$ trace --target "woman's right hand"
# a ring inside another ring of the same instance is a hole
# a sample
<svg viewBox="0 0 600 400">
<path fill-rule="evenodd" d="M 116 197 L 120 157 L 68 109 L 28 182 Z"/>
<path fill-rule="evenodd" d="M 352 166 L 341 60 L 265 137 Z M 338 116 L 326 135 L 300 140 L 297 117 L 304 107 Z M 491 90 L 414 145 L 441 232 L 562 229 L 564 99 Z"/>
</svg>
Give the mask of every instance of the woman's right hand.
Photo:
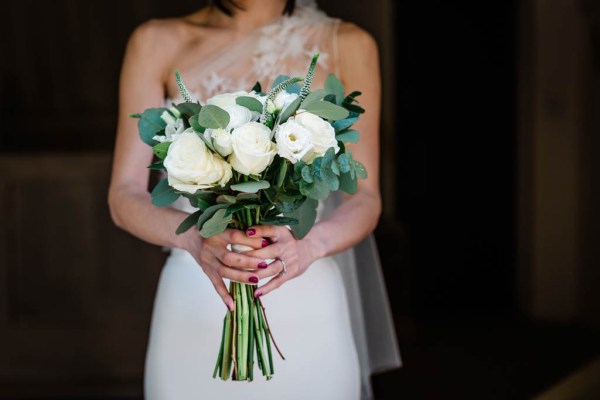
<svg viewBox="0 0 600 400">
<path fill-rule="evenodd" d="M 226 279 L 247 284 L 257 284 L 260 279 L 275 275 L 279 272 L 270 268 L 266 260 L 261 259 L 234 252 L 227 249 L 227 244 L 239 244 L 248 246 L 254 249 L 260 249 L 271 244 L 268 240 L 260 237 L 254 238 L 248 236 L 244 231 L 233 229 L 228 229 L 217 235 L 207 238 L 203 238 L 196 229 L 191 229 L 186 232 L 185 249 L 193 256 L 213 284 L 216 290 L 229 310 L 234 310 L 234 301 L 222 279 Z M 245 268 L 251 271 L 239 270 Z"/>
</svg>

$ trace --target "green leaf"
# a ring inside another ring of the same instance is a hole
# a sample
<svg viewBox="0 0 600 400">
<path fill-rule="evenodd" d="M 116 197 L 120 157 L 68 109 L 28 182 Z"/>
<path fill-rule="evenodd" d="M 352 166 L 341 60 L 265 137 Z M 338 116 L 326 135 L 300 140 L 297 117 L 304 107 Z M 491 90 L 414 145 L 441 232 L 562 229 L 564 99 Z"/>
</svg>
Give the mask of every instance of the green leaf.
<svg viewBox="0 0 600 400">
<path fill-rule="evenodd" d="M 180 195 L 169 185 L 167 179 L 162 179 L 156 186 L 153 190 L 151 194 L 152 200 L 152 204 L 160 207 L 169 205 L 179 198 Z"/>
<path fill-rule="evenodd" d="M 227 207 L 224 215 L 226 217 L 233 214 L 234 213 L 245 208 L 245 204 L 241 203 L 235 203 L 237 204 L 230 205 Z"/>
<path fill-rule="evenodd" d="M 163 164 L 163 162 L 162 160 L 148 166 L 147 168 L 153 170 L 164 170 L 165 168 Z"/>
<path fill-rule="evenodd" d="M 355 160 L 353 160 L 352 163 L 357 176 L 361 179 L 366 179 L 368 175 L 366 170 L 363 164 Z"/>
<path fill-rule="evenodd" d="M 202 211 L 204 211 L 211 207 L 211 203 L 210 203 L 205 199 L 201 197 L 198 197 L 196 201 L 196 203 L 195 207 L 199 208 Z"/>
<path fill-rule="evenodd" d="M 218 211 L 223 209 L 223 210 L 229 206 L 225 204 L 217 204 L 207 208 L 201 215 L 198 220 L 197 225 L 198 229 L 202 229 L 203 225 Z"/>
<path fill-rule="evenodd" d="M 219 195 L 216 200 L 218 204 L 226 204 L 228 205 L 235 204 L 237 200 L 235 196 L 229 195 Z"/>
<path fill-rule="evenodd" d="M 211 237 L 220 233 L 224 231 L 232 220 L 232 216 L 230 215 L 226 217 L 225 214 L 225 209 L 219 209 L 214 213 L 212 217 L 205 222 L 202 226 L 200 233 L 202 237 L 207 238 Z"/>
<path fill-rule="evenodd" d="M 330 192 L 329 185 L 325 182 L 321 180 L 315 180 L 312 189 L 308 195 L 308 197 L 317 200 L 322 200 L 326 198 L 329 194 Z"/>
<path fill-rule="evenodd" d="M 338 178 L 331 168 L 327 167 L 328 168 L 323 168 L 321 172 L 322 179 L 328 186 L 330 190 L 334 191 L 338 190 L 339 186 L 339 182 Z"/>
<path fill-rule="evenodd" d="M 304 181 L 305 181 L 308 183 L 312 183 L 313 181 L 313 179 L 311 169 L 309 166 L 304 166 L 301 171 L 301 175 Z"/>
<path fill-rule="evenodd" d="M 276 186 L 280 188 L 283 184 L 288 169 L 288 165 L 287 161 L 283 158 L 281 158 L 282 161 L 277 175 Z"/>
<path fill-rule="evenodd" d="M 345 89 L 342 83 L 334 74 L 330 73 L 327 77 L 325 83 L 325 89 L 328 94 L 333 94 L 336 98 L 336 102 L 338 105 L 342 103 L 345 97 L 344 96 Z"/>
<path fill-rule="evenodd" d="M 284 216 L 287 217 L 294 218 L 298 220 L 298 224 L 290 226 L 292 230 L 298 239 L 302 239 L 310 230 L 313 226 L 316 220 L 317 214 L 316 207 L 317 209 L 318 202 L 312 199 L 306 199 L 302 205 L 294 211 L 290 213 L 285 213 Z"/>
<path fill-rule="evenodd" d="M 169 148 L 172 143 L 172 142 L 167 141 L 156 144 L 152 148 L 153 152 L 159 159 L 164 160 L 167 155 L 168 151 Z"/>
<path fill-rule="evenodd" d="M 249 96 L 241 96 L 236 98 L 236 104 L 244 107 L 250 110 L 255 112 L 262 113 L 263 107 L 262 103 L 260 101 L 253 97 Z"/>
<path fill-rule="evenodd" d="M 165 129 L 166 123 L 162 120 L 161 115 L 167 109 L 163 108 L 151 108 L 146 110 L 142 113 L 138 122 L 138 126 L 139 132 L 140 137 L 143 142 L 149 145 L 153 145 L 157 142 L 153 140 L 154 136 Z"/>
<path fill-rule="evenodd" d="M 331 164 L 331 166 L 330 167 L 333 173 L 338 176 L 340 175 L 340 172 L 337 161 L 335 159 Z"/>
<path fill-rule="evenodd" d="M 200 112 L 202 107 L 200 104 L 194 103 L 182 103 L 175 105 L 175 108 L 188 119 L 194 115 L 199 113 Z"/>
<path fill-rule="evenodd" d="M 333 147 L 329 147 L 331 148 L 328 148 L 323 157 L 321 163 L 321 168 L 329 168 L 332 163 L 335 159 L 336 153 L 335 154 L 335 149 Z"/>
<path fill-rule="evenodd" d="M 333 122 L 332 125 L 337 133 L 342 131 L 348 128 L 356 122 L 358 121 L 358 117 L 352 117 Z"/>
<path fill-rule="evenodd" d="M 191 227 L 196 225 L 198 219 L 202 212 L 202 211 L 199 210 L 187 216 L 178 227 L 176 230 L 176 234 L 178 235 L 183 233 L 190 229 Z"/>
<path fill-rule="evenodd" d="M 350 159 L 347 153 L 343 153 L 345 154 L 340 154 L 337 159 L 337 164 L 338 162 L 339 169 L 342 173 L 346 173 L 350 172 L 351 167 L 350 164 Z"/>
<path fill-rule="evenodd" d="M 275 217 L 261 220 L 259 224 L 266 225 L 284 226 L 287 225 L 294 225 L 299 223 L 298 219 L 294 218 L 277 216 Z"/>
<path fill-rule="evenodd" d="M 261 93 L 262 92 L 262 88 L 260 83 L 257 81 L 253 87 L 252 90 L 253 91 L 257 93 Z"/>
<path fill-rule="evenodd" d="M 228 125 L 230 118 L 229 114 L 226 111 L 219 107 L 214 105 L 205 105 L 201 110 L 197 117 L 197 121 L 199 125 L 205 128 L 216 129 L 224 129 Z"/>
<path fill-rule="evenodd" d="M 322 118 L 334 121 L 343 119 L 348 117 L 349 113 L 348 110 L 329 102 L 325 101 L 316 101 L 307 106 L 305 110 L 309 112 L 319 116 Z"/>
<path fill-rule="evenodd" d="M 349 143 L 354 143 L 358 142 L 359 138 L 359 132 L 355 130 L 345 130 L 336 135 L 336 139 L 340 141 L 343 141 Z"/>
<path fill-rule="evenodd" d="M 326 93 L 324 89 L 318 89 L 307 95 L 307 96 L 301 104 L 300 108 L 304 109 L 309 105 L 317 101 L 321 100 L 325 97 Z"/>
<path fill-rule="evenodd" d="M 301 102 L 301 98 L 299 97 L 298 97 L 284 109 L 281 113 L 279 117 L 279 123 L 281 124 L 285 122 L 297 111 L 300 106 Z"/>
<path fill-rule="evenodd" d="M 236 199 L 239 201 L 243 201 L 254 200 L 258 199 L 258 195 L 253 193 L 239 193 L 238 195 L 237 193 Z"/>
<path fill-rule="evenodd" d="M 356 177 L 352 178 L 350 174 L 351 173 L 342 173 L 339 178 L 339 189 L 349 194 L 353 194 L 356 193 L 357 189 L 357 181 Z"/>
<path fill-rule="evenodd" d="M 245 182 L 231 185 L 231 189 L 237 191 L 248 193 L 256 193 L 260 190 L 269 188 L 270 186 L 269 182 L 263 180 L 261 181 Z"/>
</svg>

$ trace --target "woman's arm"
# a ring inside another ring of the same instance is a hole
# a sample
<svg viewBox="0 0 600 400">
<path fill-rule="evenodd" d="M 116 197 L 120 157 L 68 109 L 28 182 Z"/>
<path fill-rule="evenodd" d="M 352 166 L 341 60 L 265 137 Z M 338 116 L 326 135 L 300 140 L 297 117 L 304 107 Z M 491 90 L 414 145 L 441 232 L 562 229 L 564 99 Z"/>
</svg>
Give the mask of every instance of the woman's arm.
<svg viewBox="0 0 600 400">
<path fill-rule="evenodd" d="M 359 180 L 357 194 L 345 196 L 344 201 L 330 216 L 316 224 L 303 240 L 295 240 L 286 228 L 271 226 L 254 226 L 257 236 L 270 238 L 273 244 L 264 249 L 253 251 L 251 255 L 262 258 L 280 258 L 285 261 L 288 272 L 285 276 L 278 276 L 257 290 L 258 295 L 263 295 L 280 286 L 286 281 L 300 275 L 317 259 L 338 253 L 356 244 L 373 231 L 377 224 L 381 211 L 381 201 L 379 183 L 379 132 L 380 110 L 380 76 L 378 54 L 376 43 L 368 33 L 352 24 L 342 22 L 338 36 L 339 58 L 341 78 L 347 90 L 359 90 L 363 93 L 358 99 L 366 111 L 354 127 L 361 133 L 360 142 L 348 146 L 355 159 L 363 163 L 368 173 L 368 179 Z"/>
<path fill-rule="evenodd" d="M 174 233 L 187 214 L 170 207 L 158 207 L 153 205 L 148 191 L 149 171 L 147 167 L 152 161 L 152 150 L 138 137 L 137 120 L 128 117 L 130 113 L 140 112 L 147 108 L 162 106 L 165 96 L 165 78 L 171 74 L 169 62 L 177 57 L 178 45 L 185 39 L 166 21 L 151 21 L 138 28 L 133 34 L 128 44 L 121 73 L 120 84 L 119 115 L 112 173 L 108 199 L 112 219 L 116 225 L 141 239 L 154 244 L 185 249 L 191 253 L 201 266 L 228 307 L 233 310 L 233 302 L 221 278 L 226 278 L 241 282 L 250 282 L 269 276 L 270 272 L 265 269 L 255 272 L 245 272 L 234 269 L 228 266 L 255 268 L 264 260 L 230 252 L 226 249 L 227 243 L 237 243 L 259 248 L 265 243 L 259 238 L 249 238 L 243 232 L 227 230 L 221 234 L 204 240 L 194 228 L 179 236 Z"/>
</svg>

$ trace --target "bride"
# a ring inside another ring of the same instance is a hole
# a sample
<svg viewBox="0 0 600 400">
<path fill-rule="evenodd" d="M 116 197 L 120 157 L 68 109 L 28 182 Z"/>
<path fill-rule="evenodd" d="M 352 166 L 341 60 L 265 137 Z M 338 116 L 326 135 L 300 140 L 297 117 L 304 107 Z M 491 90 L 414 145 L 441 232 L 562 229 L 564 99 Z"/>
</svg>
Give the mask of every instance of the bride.
<svg viewBox="0 0 600 400">
<path fill-rule="evenodd" d="M 110 212 L 116 225 L 147 242 L 171 248 L 170 255 L 162 271 L 154 307 L 145 371 L 145 399 L 158 399 L 307 399 L 348 400 L 370 397 L 369 375 L 373 370 L 398 366 L 399 359 L 376 257 L 344 252 L 367 238 L 377 224 L 381 209 L 379 186 L 379 135 L 380 83 L 377 47 L 371 36 L 357 26 L 326 16 L 312 1 L 276 0 L 214 0 L 211 5 L 183 18 L 150 21 L 137 28 L 130 38 L 122 67 L 118 129 L 109 195 Z M 267 89 L 276 75 L 303 76 L 314 52 L 321 53 L 313 87 L 321 88 L 328 73 L 335 73 L 350 90 L 362 90 L 361 104 L 367 111 L 355 127 L 362 133 L 360 142 L 352 146 L 353 156 L 364 164 L 370 177 L 359 182 L 357 193 L 339 201 L 331 212 L 325 214 L 322 204 L 317 224 L 303 240 L 297 240 L 286 227 L 256 226 L 245 232 L 230 230 L 204 240 L 195 229 L 176 236 L 175 229 L 193 208 L 183 202 L 161 209 L 151 204 L 148 186 L 152 150 L 138 139 L 136 123 L 128 114 L 177 101 L 178 89 L 172 72 L 178 68 L 188 87 L 201 102 L 218 93 L 249 90 L 257 80 Z M 234 305 L 225 285 L 229 279 L 249 283 L 258 283 L 257 294 L 263 297 L 272 330 L 287 360 L 276 362 L 274 379 L 267 382 L 257 377 L 251 384 L 212 379 L 212 372 L 220 343 L 223 313 Z M 229 243 L 242 243 L 256 249 L 243 255 L 226 250 Z M 283 259 L 288 273 L 281 275 L 282 263 L 264 264 L 264 259 Z M 230 266 L 260 268 L 257 272 L 242 272 Z M 377 309 L 365 309 L 365 295 Z M 351 254 L 344 260 L 334 254 Z"/>
</svg>

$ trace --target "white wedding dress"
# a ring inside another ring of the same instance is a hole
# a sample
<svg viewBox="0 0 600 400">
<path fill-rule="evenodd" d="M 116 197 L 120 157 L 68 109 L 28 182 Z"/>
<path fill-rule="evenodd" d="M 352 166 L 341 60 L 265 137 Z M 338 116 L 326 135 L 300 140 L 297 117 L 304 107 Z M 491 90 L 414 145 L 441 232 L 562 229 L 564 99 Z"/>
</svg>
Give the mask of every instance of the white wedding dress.
<svg viewBox="0 0 600 400">
<path fill-rule="evenodd" d="M 275 375 L 267 382 L 255 365 L 254 382 L 234 382 L 211 378 L 219 348 L 226 309 L 208 278 L 189 253 L 173 248 L 161 274 L 155 301 L 145 371 L 145 398 L 149 400 L 235 399 L 252 400 L 357 400 L 361 398 L 361 370 L 350 318 L 348 301 L 339 265 L 331 257 L 318 260 L 301 276 L 288 282 L 263 298 L 272 332 L 286 359 L 282 360 L 274 353 Z M 264 91 L 278 74 L 303 77 L 313 53 L 320 52 L 317 74 L 322 82 L 329 72 L 337 73 L 336 33 L 340 21 L 327 17 L 314 6 L 299 7 L 291 17 L 283 17 L 252 32 L 248 37 L 188 70 L 181 71 L 188 87 L 203 101 L 217 93 L 250 89 L 256 81 L 261 81 Z M 194 211 L 186 201 L 177 201 L 176 207 L 188 211 Z"/>
</svg>

